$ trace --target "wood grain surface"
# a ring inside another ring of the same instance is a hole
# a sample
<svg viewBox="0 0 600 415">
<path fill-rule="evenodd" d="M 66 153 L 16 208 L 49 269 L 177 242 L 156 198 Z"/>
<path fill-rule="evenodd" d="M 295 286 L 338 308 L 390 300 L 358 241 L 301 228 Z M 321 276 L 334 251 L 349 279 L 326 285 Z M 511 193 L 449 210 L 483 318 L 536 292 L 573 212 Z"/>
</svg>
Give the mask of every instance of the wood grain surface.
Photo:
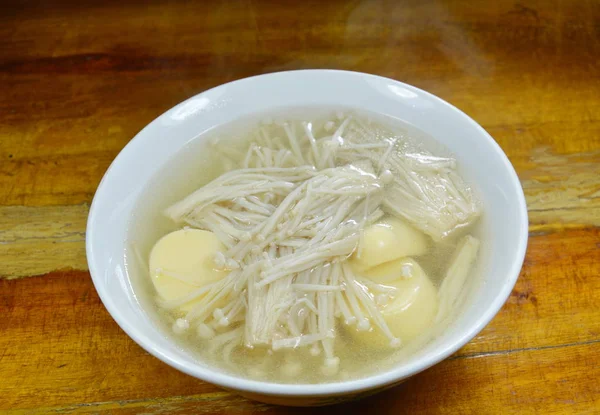
<svg viewBox="0 0 600 415">
<path fill-rule="evenodd" d="M 390 0 L 281 2 L 250 0 L 220 1 L 8 1 L 0 5 L 0 414 L 85 413 L 146 414 L 185 413 L 228 414 L 365 413 L 372 411 L 394 414 L 600 414 L 600 163 L 600 1 L 394 1 Z M 398 79 L 429 91 L 459 107 L 486 128 L 503 148 L 518 172 L 526 194 L 530 217 L 530 238 L 526 259 L 518 282 L 505 306 L 489 326 L 455 355 L 400 386 L 360 402 L 321 409 L 284 408 L 255 403 L 180 373 L 147 354 L 123 333 L 104 308 L 91 283 L 85 259 L 85 226 L 88 207 L 101 177 L 121 148 L 152 119 L 182 100 L 224 82 L 261 73 L 302 68 L 335 68 L 369 72 Z"/>
</svg>

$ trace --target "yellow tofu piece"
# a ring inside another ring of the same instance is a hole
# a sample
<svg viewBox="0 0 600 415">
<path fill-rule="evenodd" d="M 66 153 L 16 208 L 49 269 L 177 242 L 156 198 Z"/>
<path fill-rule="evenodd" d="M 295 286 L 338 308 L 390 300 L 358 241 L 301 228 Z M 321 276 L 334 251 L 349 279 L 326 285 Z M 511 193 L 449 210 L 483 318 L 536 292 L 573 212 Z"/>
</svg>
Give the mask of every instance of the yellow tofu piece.
<svg viewBox="0 0 600 415">
<path fill-rule="evenodd" d="M 213 233 L 209 231 L 194 229 L 182 229 L 170 233 L 162 237 L 155 245 L 150 253 L 149 267 L 150 275 L 156 291 L 162 299 L 168 301 L 183 297 L 192 291 L 217 281 L 226 276 L 228 272 L 215 269 L 214 258 L 216 253 L 225 249 L 225 248 Z M 181 307 L 182 311 L 188 311 L 194 304 L 188 303 Z"/>
<path fill-rule="evenodd" d="M 428 240 L 427 236 L 415 228 L 400 219 L 390 217 L 388 219 L 370 226 L 365 229 L 359 243 L 359 247 L 353 257 L 354 266 L 358 269 L 367 269 L 399 258 L 422 255 L 428 250 Z"/>
</svg>

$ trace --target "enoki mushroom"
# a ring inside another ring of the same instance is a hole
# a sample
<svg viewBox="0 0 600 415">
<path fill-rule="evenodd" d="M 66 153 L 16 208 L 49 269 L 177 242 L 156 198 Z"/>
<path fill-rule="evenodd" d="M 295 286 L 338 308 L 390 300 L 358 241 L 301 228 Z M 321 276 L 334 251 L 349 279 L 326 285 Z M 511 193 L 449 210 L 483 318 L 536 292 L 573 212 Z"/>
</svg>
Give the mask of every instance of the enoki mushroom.
<svg viewBox="0 0 600 415">
<path fill-rule="evenodd" d="M 229 171 L 168 208 L 165 214 L 175 222 L 213 232 L 226 249 L 214 256 L 215 267 L 230 271 L 222 280 L 197 289 L 181 298 L 162 305 L 171 310 L 193 300 L 195 305 L 172 326 L 178 333 L 193 328 L 201 339 L 210 339 L 213 352 L 222 352 L 226 362 L 231 362 L 231 353 L 237 347 L 264 347 L 274 351 L 306 348 L 314 356 L 323 355 L 322 371 L 329 376 L 338 372 L 340 360 L 336 353 L 336 319 L 361 331 L 377 330 L 386 337 L 391 347 L 399 347 L 402 341 L 391 332 L 381 312 L 387 301 L 395 296 L 394 288 L 363 280 L 355 274 L 346 261 L 357 248 L 362 230 L 382 217 L 385 211 L 401 217 L 437 240 L 459 227 L 469 223 L 479 214 L 479 208 L 470 191 L 457 174 L 455 160 L 424 153 L 417 154 L 404 151 L 400 140 L 390 137 L 383 140 L 375 136 L 360 121 L 347 117 L 324 124 L 325 137 L 316 137 L 311 123 L 283 123 L 275 136 L 272 128 L 259 127 L 254 133 L 246 151 L 234 149 L 220 151 Z M 285 366 L 290 375 L 294 373 L 294 366 Z"/>
</svg>

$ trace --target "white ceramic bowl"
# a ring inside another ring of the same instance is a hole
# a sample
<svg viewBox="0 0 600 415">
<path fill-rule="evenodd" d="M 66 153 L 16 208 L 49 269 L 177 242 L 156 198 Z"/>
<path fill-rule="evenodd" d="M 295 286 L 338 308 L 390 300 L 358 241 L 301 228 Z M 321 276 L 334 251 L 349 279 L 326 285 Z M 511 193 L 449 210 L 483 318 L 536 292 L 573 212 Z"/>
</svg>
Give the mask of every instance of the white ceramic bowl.
<svg viewBox="0 0 600 415">
<path fill-rule="evenodd" d="M 517 279 L 524 258 L 528 234 L 528 219 L 523 192 L 514 169 L 496 142 L 475 122 L 461 111 L 437 97 L 414 87 L 389 79 L 361 73 L 327 70 L 308 70 L 276 73 L 244 79 L 220 86 L 193 97 L 166 112 L 143 129 L 121 152 L 107 171 L 94 197 L 88 220 L 86 240 L 88 264 L 96 288 L 106 308 L 124 331 L 147 351 L 168 364 L 192 376 L 262 401 L 290 405 L 312 405 L 332 403 L 373 393 L 398 383 L 446 358 L 468 342 L 494 317 L 508 297 Z M 485 242 L 491 249 L 482 283 L 477 285 L 469 303 L 452 326 L 408 360 L 370 377 L 338 383 L 289 385 L 254 381 L 222 373 L 208 366 L 196 362 L 170 342 L 151 321 L 139 305 L 131 286 L 124 254 L 126 237 L 133 208 L 144 186 L 157 170 L 187 142 L 193 139 L 203 140 L 202 133 L 213 127 L 253 113 L 261 113 L 283 107 L 312 105 L 357 107 L 403 119 L 436 138 L 456 155 L 468 177 L 475 180 L 486 209 L 484 217 L 490 240 Z"/>
</svg>

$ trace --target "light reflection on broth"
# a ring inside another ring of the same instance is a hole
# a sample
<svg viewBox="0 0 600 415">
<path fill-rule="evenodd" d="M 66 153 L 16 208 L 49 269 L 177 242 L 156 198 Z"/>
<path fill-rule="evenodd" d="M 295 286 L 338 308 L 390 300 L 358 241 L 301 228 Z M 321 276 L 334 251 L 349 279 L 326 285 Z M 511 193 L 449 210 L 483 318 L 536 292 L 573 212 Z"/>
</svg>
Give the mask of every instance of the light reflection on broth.
<svg viewBox="0 0 600 415">
<path fill-rule="evenodd" d="M 455 159 L 440 144 L 408 124 L 378 115 L 344 109 L 314 108 L 280 111 L 218 127 L 205 139 L 193 141 L 168 162 L 144 192 L 130 230 L 129 262 L 137 262 L 138 270 L 131 279 L 143 305 L 177 344 L 200 361 L 246 378 L 284 383 L 316 383 L 351 379 L 382 371 L 413 354 L 445 326 L 472 282 L 473 266 L 479 247 L 481 206 L 467 182 L 463 181 Z"/>
</svg>

